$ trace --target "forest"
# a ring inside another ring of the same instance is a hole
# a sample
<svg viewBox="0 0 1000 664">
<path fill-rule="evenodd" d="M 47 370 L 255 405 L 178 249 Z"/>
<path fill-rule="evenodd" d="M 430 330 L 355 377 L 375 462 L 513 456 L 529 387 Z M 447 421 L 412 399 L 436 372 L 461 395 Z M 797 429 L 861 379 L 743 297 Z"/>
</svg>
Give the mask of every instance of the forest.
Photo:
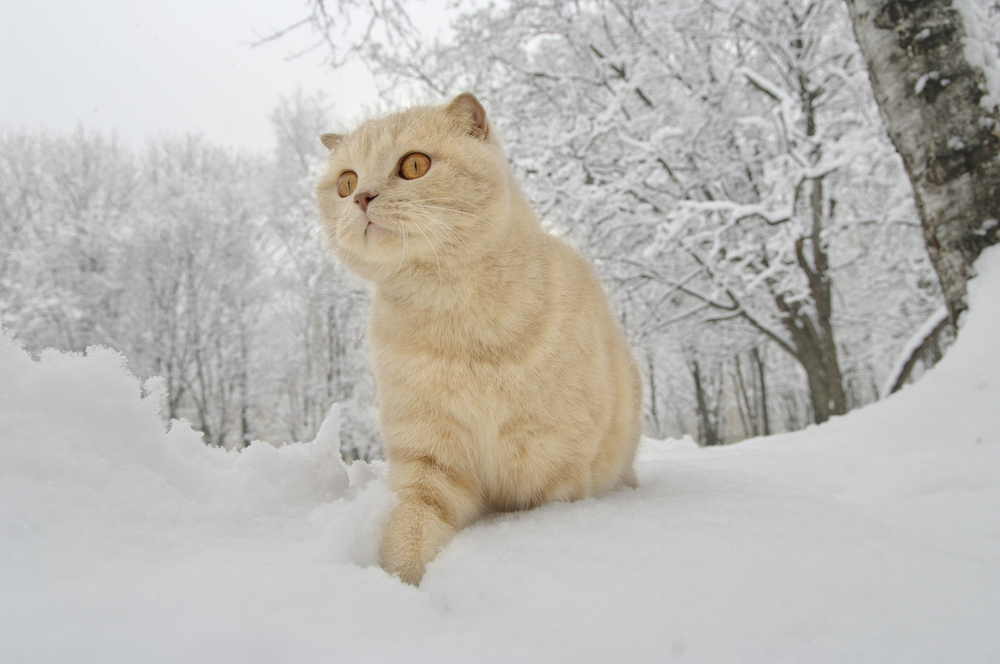
<svg viewBox="0 0 1000 664">
<path fill-rule="evenodd" d="M 881 399 L 937 361 L 955 335 L 925 239 L 907 170 L 886 132 L 847 8 L 841 0 L 625 2 L 575 3 L 517 0 L 497 6 L 452 10 L 448 39 L 429 39 L 411 22 L 408 4 L 340 2 L 334 10 L 317 0 L 303 24 L 329 49 L 331 65 L 368 67 L 383 92 L 384 104 L 434 102 L 467 89 L 481 98 L 506 145 L 509 158 L 548 230 L 566 238 L 596 263 L 645 375 L 645 433 L 652 438 L 691 436 L 704 446 L 804 428 Z M 59 134 L 0 129 L 0 321 L 33 354 L 49 347 L 76 352 L 98 344 L 120 350 L 149 393 L 159 395 L 164 421 L 185 418 L 214 446 L 239 449 L 260 438 L 276 443 L 313 440 L 331 404 L 340 403 L 344 460 L 380 458 L 375 392 L 365 349 L 366 290 L 334 261 L 320 231 L 313 190 L 326 154 L 317 136 L 334 128 L 325 91 L 304 91 L 279 101 L 270 116 L 277 146 L 270 155 L 223 149 L 197 136 L 158 137 L 139 147 L 85 129 Z M 948 85 L 929 74 L 918 92 Z M 996 8 L 982 6 L 983 20 L 995 26 Z"/>
</svg>

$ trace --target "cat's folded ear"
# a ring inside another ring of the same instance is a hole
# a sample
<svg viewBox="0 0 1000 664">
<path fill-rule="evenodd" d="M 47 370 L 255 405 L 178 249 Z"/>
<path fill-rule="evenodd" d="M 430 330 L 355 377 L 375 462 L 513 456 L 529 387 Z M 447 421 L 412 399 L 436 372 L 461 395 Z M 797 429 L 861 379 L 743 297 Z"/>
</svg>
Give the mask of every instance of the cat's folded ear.
<svg viewBox="0 0 1000 664">
<path fill-rule="evenodd" d="M 473 94 L 466 92 L 457 96 L 448 106 L 444 112 L 452 118 L 473 137 L 483 140 L 488 138 L 490 129 L 485 110 L 479 101 Z"/>
<path fill-rule="evenodd" d="M 320 136 L 320 139 L 323 145 L 332 151 L 336 148 L 343 139 L 343 135 L 332 133 L 325 133 Z"/>
</svg>

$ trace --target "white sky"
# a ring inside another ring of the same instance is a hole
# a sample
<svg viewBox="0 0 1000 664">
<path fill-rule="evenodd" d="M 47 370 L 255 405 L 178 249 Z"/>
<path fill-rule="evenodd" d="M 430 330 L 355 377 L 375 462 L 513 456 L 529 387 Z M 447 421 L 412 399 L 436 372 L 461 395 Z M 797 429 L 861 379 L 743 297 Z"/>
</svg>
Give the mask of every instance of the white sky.
<svg viewBox="0 0 1000 664">
<path fill-rule="evenodd" d="M 273 140 L 267 116 L 281 95 L 291 94 L 299 85 L 307 93 L 322 89 L 334 106 L 332 119 L 349 120 L 376 98 L 366 70 L 359 65 L 337 73 L 322 66 L 322 48 L 290 61 L 288 56 L 309 46 L 315 38 L 306 27 L 280 40 L 251 49 L 250 44 L 307 15 L 303 0 L 175 0 L 169 3 L 137 0 L 0 0 L 0 128 L 22 128 L 69 132 L 81 123 L 86 129 L 113 130 L 138 148 L 150 136 L 193 130 L 221 144 L 269 150 Z"/>
</svg>

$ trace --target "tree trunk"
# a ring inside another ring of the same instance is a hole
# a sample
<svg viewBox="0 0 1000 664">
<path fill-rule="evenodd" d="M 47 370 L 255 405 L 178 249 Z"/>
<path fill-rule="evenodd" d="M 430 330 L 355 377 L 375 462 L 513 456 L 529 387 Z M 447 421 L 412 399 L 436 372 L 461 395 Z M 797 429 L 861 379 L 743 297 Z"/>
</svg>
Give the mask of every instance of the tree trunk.
<svg viewBox="0 0 1000 664">
<path fill-rule="evenodd" d="M 655 365 L 652 352 L 647 355 L 647 378 L 649 382 L 650 409 L 649 415 L 652 432 L 651 433 L 658 438 L 663 438 L 663 428 L 660 423 L 657 405 L 656 375 L 655 370 Z"/>
<path fill-rule="evenodd" d="M 760 435 L 767 436 L 771 434 L 768 410 L 767 388 L 765 378 L 765 365 L 758 346 L 754 347 L 752 351 L 753 364 L 758 382 L 759 406 L 759 415 L 761 423 L 761 428 Z"/>
<path fill-rule="evenodd" d="M 240 448 L 246 448 L 251 444 L 253 437 L 250 416 L 251 407 L 249 370 L 250 364 L 250 343 L 246 326 L 242 324 L 239 331 L 239 365 L 236 378 L 239 392 L 239 442 Z"/>
<path fill-rule="evenodd" d="M 812 307 L 805 306 L 802 300 L 788 301 L 783 294 L 775 295 L 775 302 L 782 315 L 782 322 L 790 337 L 792 354 L 806 372 L 815 423 L 823 423 L 832 416 L 846 414 L 847 405 L 832 321 L 832 289 L 829 273 L 829 260 L 823 245 L 822 231 L 823 213 L 823 178 L 816 178 L 811 181 L 809 204 L 811 228 L 809 236 L 798 238 L 795 243 L 796 260 L 807 280 Z M 806 241 L 811 246 L 810 257 L 806 251 Z"/>
<path fill-rule="evenodd" d="M 953 337 L 955 330 L 951 323 L 951 319 L 946 310 L 942 308 L 931 316 L 905 346 L 907 354 L 904 360 L 890 376 L 886 383 L 886 387 L 881 390 L 880 397 L 885 397 L 900 390 L 907 381 L 918 362 L 922 361 L 925 367 L 930 367 L 937 363 L 943 355 L 942 346 L 942 337 Z"/>
<path fill-rule="evenodd" d="M 696 398 L 699 421 L 700 441 L 703 446 L 714 446 L 722 443 L 717 430 L 717 424 L 712 416 L 707 399 L 699 365 L 697 360 L 691 360 L 691 370 L 696 394 Z"/>
<path fill-rule="evenodd" d="M 740 360 L 740 356 L 738 353 L 733 357 L 734 363 L 733 381 L 738 415 L 739 415 L 745 438 L 752 438 L 759 434 L 753 398 L 746 385 Z M 756 378 L 754 374 L 754 389 L 757 388 Z"/>
<path fill-rule="evenodd" d="M 980 26 L 969 23 L 976 19 L 959 10 L 960 3 L 947 0 L 846 0 L 859 46 L 867 62 L 871 83 L 890 137 L 903 160 L 914 190 L 928 252 L 936 268 L 953 323 L 965 308 L 966 280 L 972 276 L 971 265 L 986 246 L 997 243 L 1000 212 L 1000 135 L 995 94 L 988 96 L 987 69 L 995 67 L 989 44 L 976 38 Z"/>
</svg>

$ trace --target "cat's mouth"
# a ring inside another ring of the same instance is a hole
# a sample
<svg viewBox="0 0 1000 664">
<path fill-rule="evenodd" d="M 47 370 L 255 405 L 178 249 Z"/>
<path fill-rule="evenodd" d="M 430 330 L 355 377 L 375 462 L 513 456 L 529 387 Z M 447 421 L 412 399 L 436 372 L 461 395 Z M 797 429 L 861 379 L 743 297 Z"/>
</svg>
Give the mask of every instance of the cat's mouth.
<svg viewBox="0 0 1000 664">
<path fill-rule="evenodd" d="M 386 228 L 375 223 L 369 219 L 364 232 L 365 236 L 369 236 L 382 234 L 389 232 Z"/>
</svg>

